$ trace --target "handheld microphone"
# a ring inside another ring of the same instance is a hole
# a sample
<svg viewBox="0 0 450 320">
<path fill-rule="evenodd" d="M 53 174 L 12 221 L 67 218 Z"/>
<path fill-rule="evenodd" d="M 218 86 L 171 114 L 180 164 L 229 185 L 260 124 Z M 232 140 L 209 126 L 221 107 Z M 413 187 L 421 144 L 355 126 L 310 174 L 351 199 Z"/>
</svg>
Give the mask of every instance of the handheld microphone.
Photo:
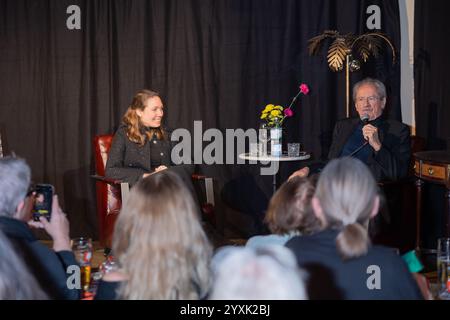
<svg viewBox="0 0 450 320">
<path fill-rule="evenodd" d="M 369 115 L 367 114 L 363 114 L 360 119 L 361 119 L 361 120 L 363 123 L 363 125 L 367 125 L 369 122 Z"/>
</svg>

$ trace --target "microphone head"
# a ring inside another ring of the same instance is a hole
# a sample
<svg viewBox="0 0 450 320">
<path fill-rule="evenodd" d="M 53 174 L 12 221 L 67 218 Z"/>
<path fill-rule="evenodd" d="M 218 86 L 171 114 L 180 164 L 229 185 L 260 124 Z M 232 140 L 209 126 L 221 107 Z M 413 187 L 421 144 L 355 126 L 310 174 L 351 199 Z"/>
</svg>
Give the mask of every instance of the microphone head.
<svg viewBox="0 0 450 320">
<path fill-rule="evenodd" d="M 369 122 L 369 115 L 367 114 L 363 114 L 360 118 L 364 125 L 367 125 Z"/>
</svg>

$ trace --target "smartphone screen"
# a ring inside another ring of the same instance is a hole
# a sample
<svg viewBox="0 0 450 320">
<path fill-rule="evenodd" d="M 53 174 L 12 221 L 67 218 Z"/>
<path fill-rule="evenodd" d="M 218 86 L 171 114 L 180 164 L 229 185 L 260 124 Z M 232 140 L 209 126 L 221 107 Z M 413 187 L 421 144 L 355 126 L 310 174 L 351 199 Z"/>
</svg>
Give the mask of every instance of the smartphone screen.
<svg viewBox="0 0 450 320">
<path fill-rule="evenodd" d="M 37 184 L 35 188 L 35 200 L 33 208 L 33 220 L 38 221 L 41 216 L 47 218 L 48 221 L 50 221 L 51 215 L 52 202 L 54 191 L 54 186 L 47 184 Z"/>
</svg>

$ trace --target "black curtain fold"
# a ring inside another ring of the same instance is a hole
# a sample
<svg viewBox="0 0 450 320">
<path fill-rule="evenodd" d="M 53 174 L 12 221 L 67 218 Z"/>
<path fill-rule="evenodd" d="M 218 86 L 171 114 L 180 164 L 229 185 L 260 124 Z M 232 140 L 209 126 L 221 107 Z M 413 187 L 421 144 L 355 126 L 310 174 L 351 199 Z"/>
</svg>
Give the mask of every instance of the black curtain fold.
<svg viewBox="0 0 450 320">
<path fill-rule="evenodd" d="M 167 108 L 165 122 L 171 128 L 186 128 L 192 132 L 194 119 L 203 121 L 203 129 L 258 128 L 261 109 L 268 103 L 288 105 L 302 81 L 311 87 L 310 95 L 301 97 L 294 107 L 295 116 L 285 122 L 285 142 L 299 142 L 317 158 L 326 156 L 334 123 L 339 118 L 345 117 L 345 73 L 332 73 L 328 68 L 325 50 L 319 56 L 309 57 L 307 50 L 307 40 L 329 29 L 359 34 L 365 32 L 366 9 L 369 4 L 380 5 L 382 17 L 382 31 L 390 37 L 398 50 L 400 42 L 398 3 L 393 1 L 321 0 L 128 0 L 0 0 L 0 122 L 4 122 L 10 148 L 28 161 L 33 169 L 33 181 L 53 183 L 71 219 L 72 235 L 96 236 L 94 185 L 89 176 L 93 171 L 92 139 L 95 134 L 113 132 L 136 91 L 142 88 L 150 88 L 161 92 Z M 391 66 L 390 55 L 386 54 L 365 64 L 361 72 L 352 74 L 352 83 L 368 75 L 385 80 L 390 93 L 390 117 L 400 118 L 399 87 L 399 64 Z M 199 170 L 217 179 L 218 193 L 232 179 L 251 174 L 268 199 L 271 194 L 271 177 L 260 177 L 258 166 L 242 165 L 201 165 Z M 82 30 L 68 30 L 66 26 L 68 5 L 77 5 L 81 8 Z M 299 163 L 285 166 L 279 179 L 283 180 Z M 260 193 L 249 191 L 244 201 L 258 202 Z"/>
<path fill-rule="evenodd" d="M 448 90 L 450 83 L 448 75 L 450 71 L 450 65 L 448 58 L 450 54 L 450 46 L 447 40 L 447 36 L 450 31 L 447 14 L 450 9 L 450 2 L 441 0 L 431 1 L 415 0 L 415 7 L 414 68 L 415 96 L 415 108 L 417 131 L 418 136 L 427 138 L 427 149 L 432 150 L 441 150 L 446 148 L 450 149 L 450 128 L 448 124 L 450 120 L 450 97 Z"/>
</svg>

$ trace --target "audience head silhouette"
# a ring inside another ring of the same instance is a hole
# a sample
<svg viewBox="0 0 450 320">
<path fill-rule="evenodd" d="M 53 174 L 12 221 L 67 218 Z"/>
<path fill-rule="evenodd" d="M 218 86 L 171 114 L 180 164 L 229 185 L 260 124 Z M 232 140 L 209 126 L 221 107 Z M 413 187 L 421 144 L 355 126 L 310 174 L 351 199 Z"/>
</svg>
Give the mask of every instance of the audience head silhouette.
<svg viewBox="0 0 450 320">
<path fill-rule="evenodd" d="M 298 231 L 304 234 L 309 234 L 315 231 L 319 228 L 319 222 L 312 211 L 311 204 L 311 200 L 314 194 L 318 176 L 314 175 L 310 177 L 295 177 L 285 182 L 276 192 L 270 201 L 266 215 L 265 220 L 271 232 L 275 234 L 283 234 Z"/>
<path fill-rule="evenodd" d="M 367 230 L 368 220 L 377 214 L 379 207 L 378 187 L 371 173 L 365 164 L 354 158 L 345 157 L 333 160 L 325 167 L 320 176 L 312 203 L 315 214 L 322 222 L 325 228 L 337 229 L 340 230 L 336 240 L 338 252 L 344 260 L 358 257 L 366 254 L 370 245 L 370 241 Z"/>
<path fill-rule="evenodd" d="M 119 298 L 126 299 L 197 299 L 205 296 L 209 288 L 210 280 L 209 264 L 212 250 L 207 238 L 202 228 L 194 199 L 182 180 L 175 173 L 165 170 L 140 180 L 131 190 L 128 198 L 123 207 L 116 223 L 113 240 L 113 252 L 123 273 L 127 276 L 128 280 L 123 282 L 119 290 Z"/>
<path fill-rule="evenodd" d="M 21 220 L 27 220 L 31 217 L 21 217 L 21 210 L 24 204 L 24 200 L 30 184 L 31 171 L 25 160 L 13 157 L 5 157 L 0 159 L 0 216 L 4 216 Z"/>
<path fill-rule="evenodd" d="M 213 259 L 214 283 L 210 298 L 214 300 L 301 300 L 307 299 L 302 273 L 298 267 L 295 257 L 291 251 L 283 246 L 275 245 L 269 245 L 264 247 L 250 248 L 252 247 L 224 247 L 217 252 Z"/>
</svg>

